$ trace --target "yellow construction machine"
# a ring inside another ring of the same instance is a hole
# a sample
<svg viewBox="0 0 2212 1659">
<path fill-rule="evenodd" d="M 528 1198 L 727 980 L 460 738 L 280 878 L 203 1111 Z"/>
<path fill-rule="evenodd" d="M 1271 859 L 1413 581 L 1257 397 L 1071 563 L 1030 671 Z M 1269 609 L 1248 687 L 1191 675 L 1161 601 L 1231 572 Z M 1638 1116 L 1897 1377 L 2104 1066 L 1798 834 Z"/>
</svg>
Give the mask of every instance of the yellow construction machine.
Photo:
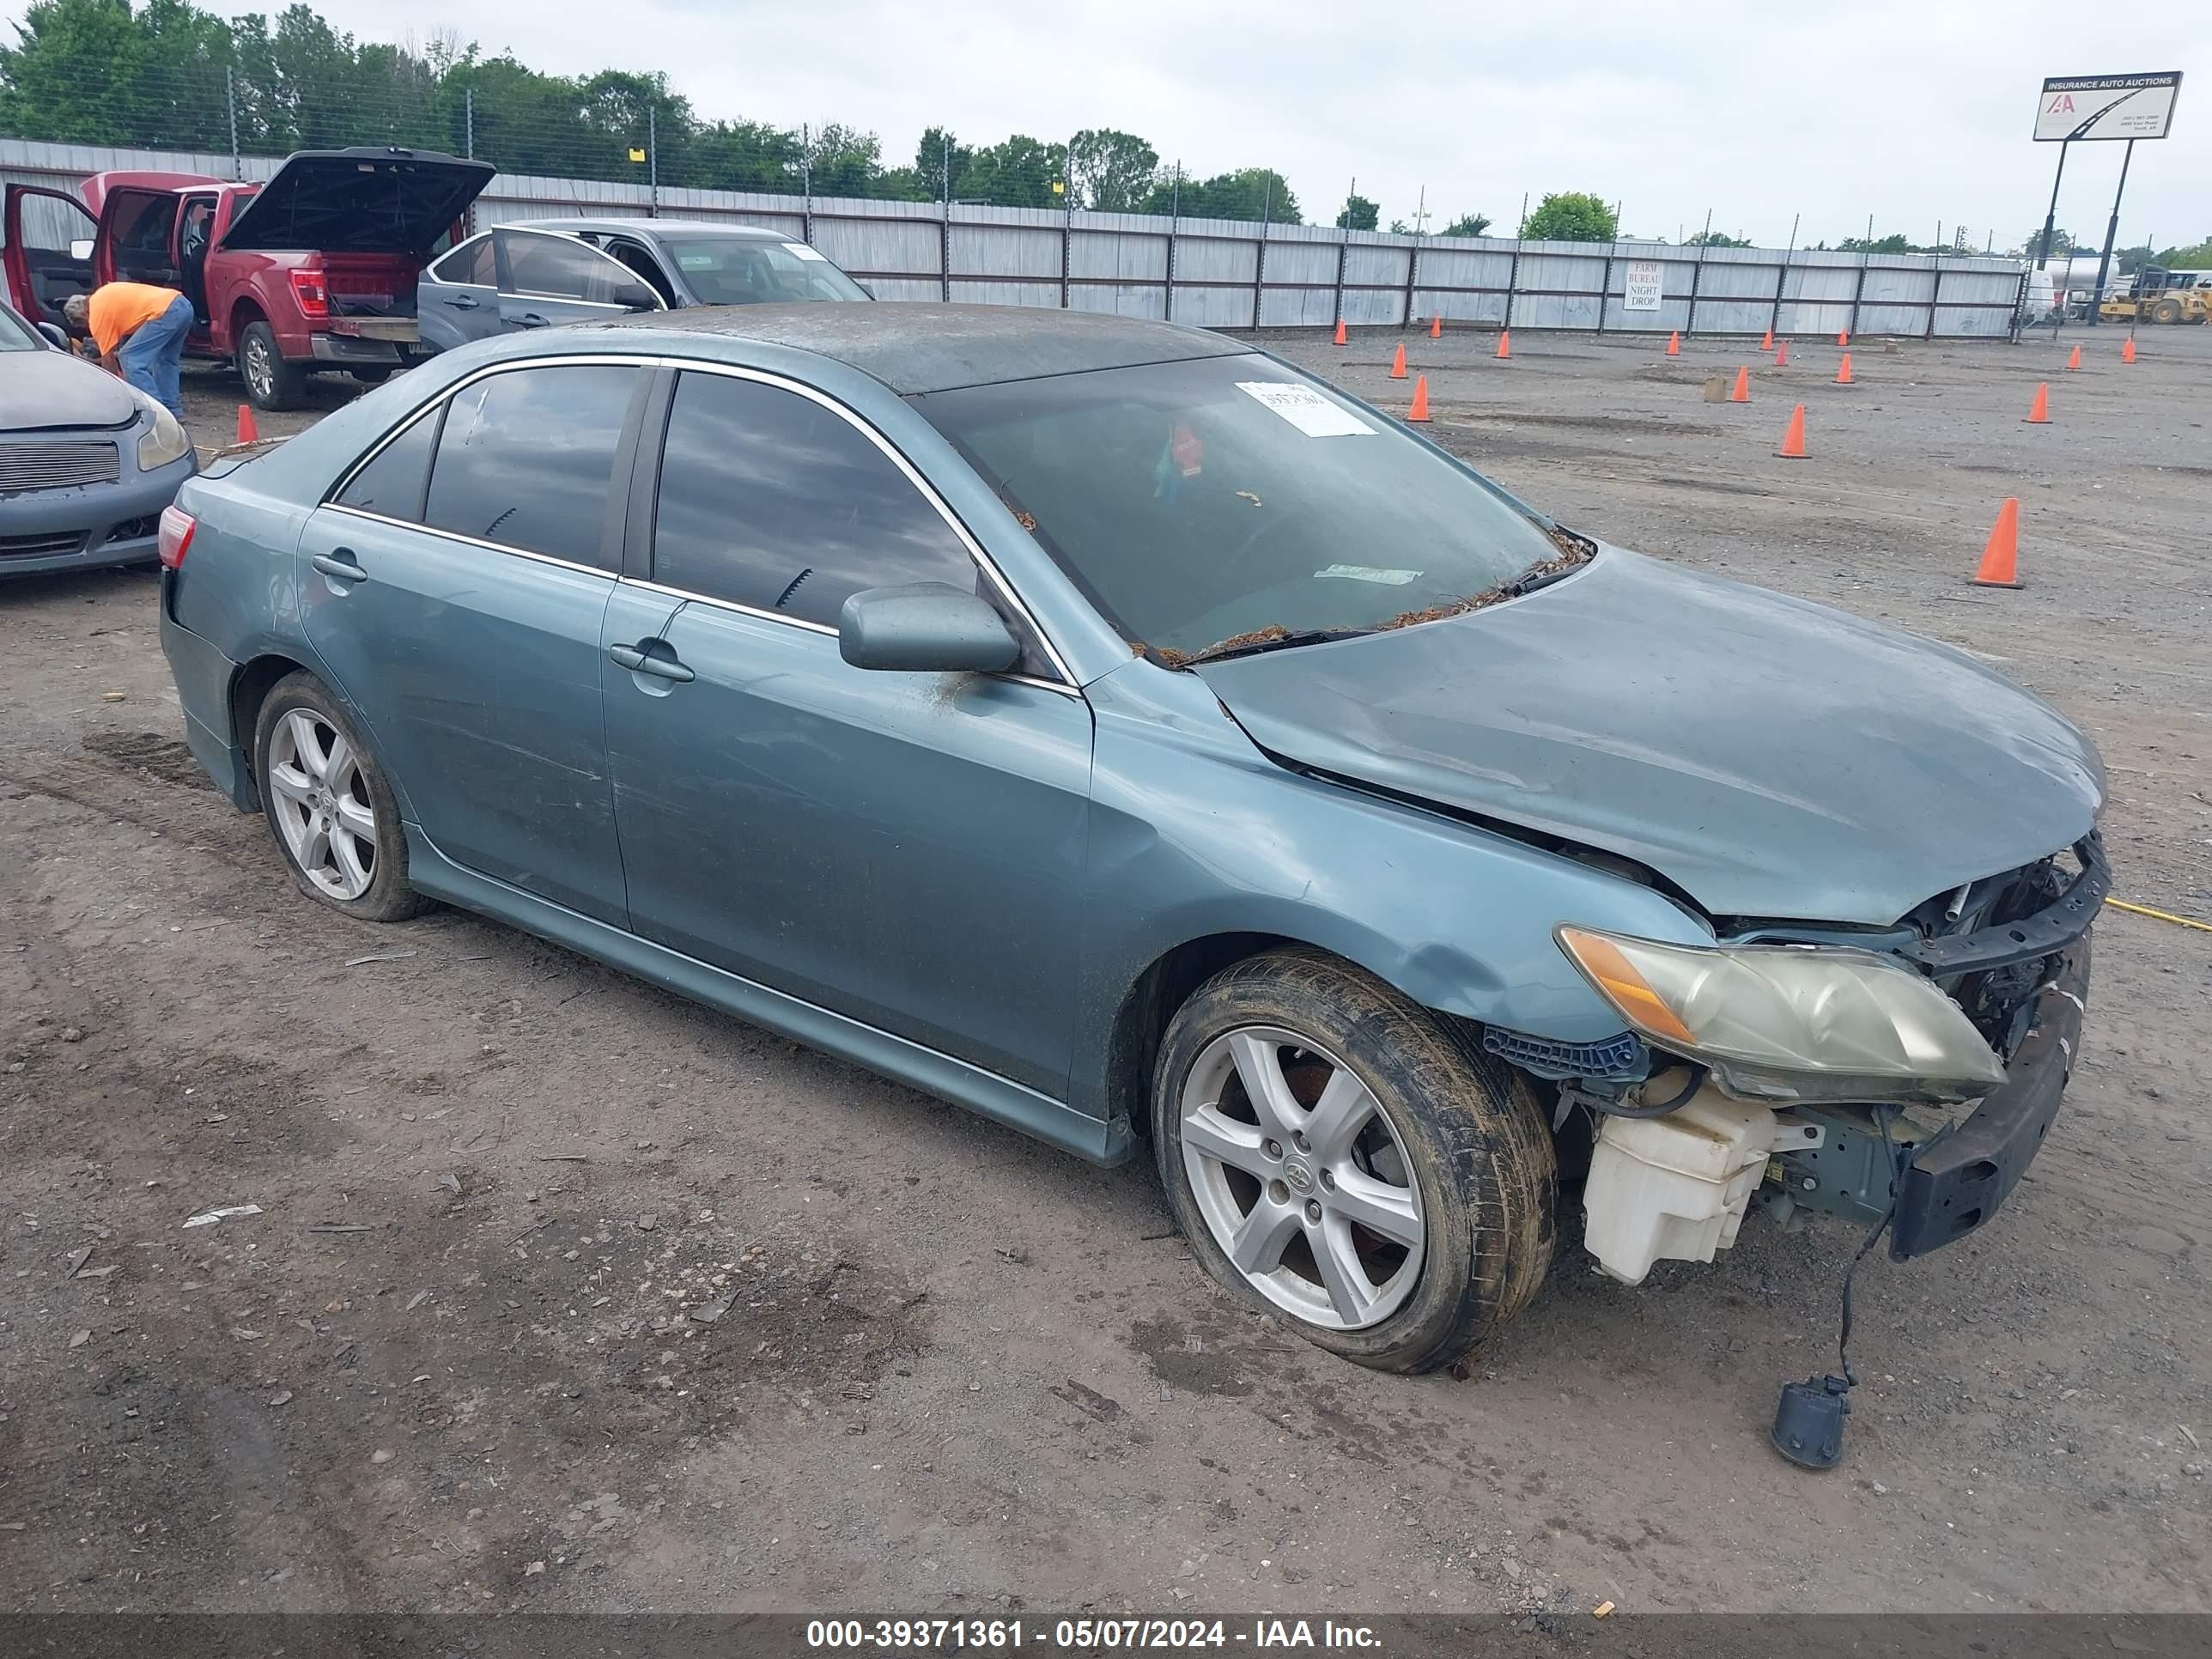
<svg viewBox="0 0 2212 1659">
<path fill-rule="evenodd" d="M 2176 270 L 2147 265 L 2136 272 L 2127 292 L 2106 298 L 2099 307 L 2100 319 L 2105 323 L 2212 324 L 2212 271 Z"/>
</svg>

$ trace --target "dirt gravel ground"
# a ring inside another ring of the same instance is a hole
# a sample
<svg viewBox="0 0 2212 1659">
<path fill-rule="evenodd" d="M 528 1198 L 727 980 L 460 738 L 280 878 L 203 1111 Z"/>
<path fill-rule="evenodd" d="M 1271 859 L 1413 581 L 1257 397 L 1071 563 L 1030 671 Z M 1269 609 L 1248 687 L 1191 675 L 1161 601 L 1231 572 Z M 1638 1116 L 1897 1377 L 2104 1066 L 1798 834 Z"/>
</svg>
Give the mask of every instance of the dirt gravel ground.
<svg viewBox="0 0 2212 1659">
<path fill-rule="evenodd" d="M 1763 1437 L 1778 1382 L 1831 1364 L 1845 1235 L 1751 1225 L 1713 1267 L 1667 1264 L 1638 1291 L 1596 1278 L 1568 1237 L 1543 1298 L 1465 1379 L 1382 1377 L 1332 1360 L 1215 1292 L 1174 1236 L 1146 1164 L 1103 1174 L 928 1100 L 458 911 L 383 930 L 345 923 L 295 893 L 259 820 L 232 814 L 184 750 L 144 573 L 0 586 L 0 1601 L 10 1609 L 624 1609 L 1250 1612 L 1774 1609 L 2210 1609 L 2211 1185 L 2212 935 L 2114 911 L 2101 921 L 2084 1051 L 2067 1107 L 2014 1201 L 1962 1246 L 1901 1268 L 1877 1253 L 1862 1272 L 1853 1440 L 1843 1470 L 1810 1476 L 1780 1463 Z M 1833 346 L 1801 342 L 1779 371 L 1743 345 L 1523 335 L 1499 363 L 1488 333 L 1408 340 L 1436 406 L 1435 436 L 1571 525 L 1663 556 L 1815 598 L 1964 645 L 2059 703 L 2102 745 L 2114 786 L 2106 825 L 2122 897 L 2212 918 L 2212 574 L 2205 562 L 2212 331 L 2160 330 L 2127 368 L 2108 330 L 2069 374 L 2061 347 L 1856 343 L 1856 385 L 1832 386 Z M 1338 349 L 1304 336 L 1270 343 L 1393 409 L 1385 334 Z M 1966 585 L 2001 497 L 2022 498 L 2022 592 Z M 187 376 L 203 441 L 228 437 L 235 383 Z M 1702 379 L 1753 363 L 1751 405 L 1701 402 Z M 1811 459 L 1771 453 L 1802 398 Z M 2051 382 L 2053 424 L 2022 423 L 2037 380 Z M 260 1210 L 187 1231 L 188 1215 L 237 1204 Z"/>
</svg>

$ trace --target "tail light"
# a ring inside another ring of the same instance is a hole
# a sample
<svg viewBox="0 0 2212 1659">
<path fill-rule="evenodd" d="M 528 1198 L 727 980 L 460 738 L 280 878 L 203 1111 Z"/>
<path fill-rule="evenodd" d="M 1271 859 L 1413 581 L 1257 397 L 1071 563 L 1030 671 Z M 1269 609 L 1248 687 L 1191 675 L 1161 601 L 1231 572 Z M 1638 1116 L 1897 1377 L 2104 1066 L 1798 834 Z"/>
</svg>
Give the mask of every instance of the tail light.
<svg viewBox="0 0 2212 1659">
<path fill-rule="evenodd" d="M 164 568 L 173 571 L 180 567 L 197 527 L 195 519 L 173 504 L 165 508 L 160 516 L 157 537 L 157 554 L 160 563 Z"/>
<path fill-rule="evenodd" d="M 325 319 L 330 315 L 328 290 L 323 275 L 319 271 L 295 269 L 287 273 L 301 314 L 310 319 Z"/>
</svg>

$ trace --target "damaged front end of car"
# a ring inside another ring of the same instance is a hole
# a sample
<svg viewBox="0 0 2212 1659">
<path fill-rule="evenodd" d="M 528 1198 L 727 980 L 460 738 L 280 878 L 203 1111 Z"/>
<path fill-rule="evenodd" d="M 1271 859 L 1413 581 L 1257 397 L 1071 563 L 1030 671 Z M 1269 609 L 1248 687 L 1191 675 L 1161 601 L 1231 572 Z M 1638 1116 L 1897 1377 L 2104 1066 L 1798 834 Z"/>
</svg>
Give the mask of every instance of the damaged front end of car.
<svg viewBox="0 0 2212 1659">
<path fill-rule="evenodd" d="M 1585 1204 L 1587 1246 L 1609 1276 L 1639 1284 L 1659 1259 L 1712 1260 L 1754 1206 L 1786 1228 L 1822 1215 L 1887 1231 L 1895 1259 L 1924 1255 L 1982 1226 L 2008 1195 L 2048 1130 L 2071 1072 L 2086 1003 L 2092 924 L 2111 884 L 2102 846 L 2094 832 L 2064 852 L 1931 897 L 1881 934 L 1739 922 L 1702 947 L 1630 939 L 1571 925 L 1558 929 L 1559 945 L 1629 1028 L 1610 1043 L 1551 1046 L 1505 1031 L 1486 1034 L 1491 1049 L 1557 1085 L 1561 1122 L 1577 1106 L 1590 1110 L 1597 1125 Z"/>
</svg>

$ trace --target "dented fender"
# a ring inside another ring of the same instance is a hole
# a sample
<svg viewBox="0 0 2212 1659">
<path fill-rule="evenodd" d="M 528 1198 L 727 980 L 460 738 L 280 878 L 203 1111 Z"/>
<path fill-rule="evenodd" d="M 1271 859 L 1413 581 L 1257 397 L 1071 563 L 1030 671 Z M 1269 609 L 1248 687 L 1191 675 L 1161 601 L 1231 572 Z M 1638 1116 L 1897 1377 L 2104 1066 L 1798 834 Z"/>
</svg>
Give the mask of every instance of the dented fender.
<svg viewBox="0 0 2212 1659">
<path fill-rule="evenodd" d="M 1438 1011 L 1564 1041 L 1595 1041 L 1618 1034 L 1622 1024 L 1558 949 L 1552 929 L 1568 921 L 1685 944 L 1711 944 L 1710 928 L 1660 890 L 1520 841 L 1278 764 L 1256 747 L 1200 678 L 1135 659 L 1086 687 L 1097 722 L 1086 888 L 1124 899 L 1109 915 L 1091 906 L 1071 1082 L 1071 1104 L 1103 1115 L 1115 1014 L 1147 968 L 1181 945 L 1223 933 L 1267 933 L 1316 946 L 1357 963 L 1416 1000 Z"/>
</svg>

